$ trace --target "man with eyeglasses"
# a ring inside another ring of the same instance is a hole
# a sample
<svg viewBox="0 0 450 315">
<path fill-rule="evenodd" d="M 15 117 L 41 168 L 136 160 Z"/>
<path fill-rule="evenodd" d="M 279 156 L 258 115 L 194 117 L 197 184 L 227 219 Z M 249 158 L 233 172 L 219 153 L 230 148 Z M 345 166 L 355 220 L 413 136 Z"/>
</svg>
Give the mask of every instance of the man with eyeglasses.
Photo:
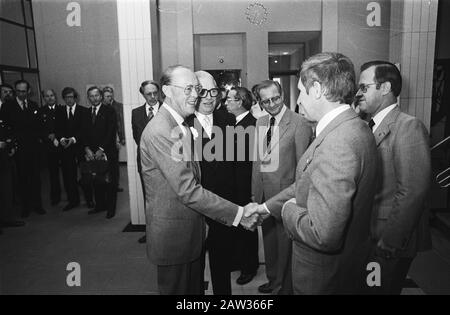
<svg viewBox="0 0 450 315">
<path fill-rule="evenodd" d="M 377 261 L 381 267 L 381 287 L 371 289 L 372 293 L 387 294 L 400 294 L 411 263 L 418 252 L 431 249 L 431 241 L 428 223 L 428 213 L 426 205 L 427 194 L 430 186 L 431 166 L 429 143 L 429 136 L 425 126 L 420 120 L 401 111 L 397 102 L 397 97 L 401 94 L 402 80 L 400 72 L 394 64 L 384 61 L 372 61 L 362 64 L 357 97 L 360 110 L 370 116 L 369 126 L 374 134 L 378 149 L 379 167 L 382 174 L 378 183 L 373 208 L 371 227 L 371 236 L 374 250 L 368 262 Z"/>
<path fill-rule="evenodd" d="M 194 144 L 201 152 L 199 159 L 201 174 L 201 186 L 221 197 L 232 201 L 234 186 L 233 165 L 232 161 L 225 161 L 226 153 L 226 128 L 234 123 L 234 117 L 225 111 L 215 109 L 220 101 L 220 92 L 212 75 L 205 71 L 196 71 L 196 75 L 203 89 L 200 91 L 195 113 L 186 119 L 188 126 L 195 129 L 198 136 L 194 139 Z M 231 228 L 211 219 L 205 218 L 209 228 L 206 243 L 206 249 L 208 253 L 212 287 L 214 295 L 231 295 L 231 271 L 236 269 L 233 262 L 236 250 L 237 228 Z"/>
<path fill-rule="evenodd" d="M 295 182 L 295 170 L 298 162 L 310 143 L 312 135 L 311 125 L 303 118 L 285 106 L 283 90 L 277 81 L 266 80 L 257 85 L 256 92 L 259 97 L 259 103 L 269 115 L 265 115 L 257 120 L 257 132 L 264 132 L 264 137 L 257 137 L 258 142 L 261 138 L 266 143 L 258 143 L 258 147 L 263 146 L 267 147 L 263 156 L 257 155 L 257 159 L 253 164 L 252 194 L 255 202 L 262 203 L 278 193 Z M 291 262 L 292 242 L 283 227 L 283 223 L 272 218 L 268 218 L 262 225 L 266 271 L 268 282 L 262 285 L 258 289 L 260 293 L 292 294 Z M 278 167 L 269 173 L 264 170 L 264 166 L 278 160 Z M 279 132 L 274 132 L 277 127 Z M 276 158 L 274 154 L 280 155 Z"/>
<path fill-rule="evenodd" d="M 149 121 L 155 116 L 158 111 L 160 107 L 160 89 L 159 85 L 156 81 L 150 80 L 142 81 L 139 91 L 146 101 L 143 105 L 136 108 L 132 110 L 132 125 L 133 137 L 137 146 L 137 160 L 138 172 L 140 177 L 141 183 L 144 199 L 144 205 L 146 201 L 145 198 L 145 187 L 142 176 L 142 171 L 140 155 L 140 141 L 142 133 Z M 138 239 L 138 243 L 146 243 L 146 237 L 145 235 Z"/>
<path fill-rule="evenodd" d="M 18 148 L 14 156 L 17 169 L 19 197 L 22 208 L 22 217 L 29 217 L 31 210 L 39 214 L 45 214 L 46 212 L 42 207 L 40 172 L 40 161 L 35 152 L 39 152 L 41 128 L 38 112 L 38 105 L 29 99 L 31 88 L 30 84 L 24 80 L 17 80 L 15 84 L 16 97 L 2 105 L 0 116 L 10 127 L 13 135 L 17 141 Z"/>
<path fill-rule="evenodd" d="M 201 176 L 199 163 L 195 159 L 191 147 L 193 135 L 185 120 L 188 116 L 192 115 L 195 111 L 198 96 L 202 89 L 195 74 L 189 68 L 182 66 L 172 66 L 164 71 L 161 80 L 161 87 L 166 99 L 158 113 L 147 125 L 142 134 L 140 145 L 142 170 L 146 195 L 147 249 L 149 260 L 158 267 L 158 286 L 161 294 L 204 294 L 204 266 L 205 216 L 228 226 L 236 226 L 240 224 L 249 229 L 254 229 L 260 217 L 248 215 L 255 205 L 251 204 L 241 207 L 214 194 L 201 186 Z"/>
</svg>

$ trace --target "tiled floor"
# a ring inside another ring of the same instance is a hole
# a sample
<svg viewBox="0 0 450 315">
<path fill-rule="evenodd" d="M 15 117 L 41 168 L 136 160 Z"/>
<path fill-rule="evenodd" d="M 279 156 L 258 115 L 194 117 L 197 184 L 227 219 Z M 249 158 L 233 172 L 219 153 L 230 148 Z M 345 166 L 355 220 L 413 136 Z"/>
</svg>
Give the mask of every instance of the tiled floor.
<svg viewBox="0 0 450 315">
<path fill-rule="evenodd" d="M 88 209 L 83 206 L 68 212 L 60 211 L 64 204 L 54 208 L 46 207 L 48 213 L 43 216 L 33 215 L 28 219 L 25 227 L 4 229 L 4 234 L 0 236 L 0 294 L 157 294 L 156 277 L 156 269 L 147 261 L 145 246 L 136 242 L 143 233 L 122 233 L 123 228 L 129 223 L 128 196 L 126 189 L 126 176 L 122 176 L 123 181 L 120 185 L 126 190 L 119 194 L 117 216 L 111 220 L 105 219 L 104 214 L 87 215 Z M 435 250 L 420 255 L 416 258 L 411 269 L 410 276 L 421 288 L 405 288 L 402 294 L 450 294 L 450 243 L 441 235 L 436 230 L 433 234 Z M 261 265 L 254 280 L 247 285 L 241 286 L 234 283 L 240 272 L 232 272 L 233 294 L 258 294 L 257 287 L 265 282 L 264 265 Z M 81 267 L 81 287 L 67 287 L 66 279 L 70 272 L 65 269 L 70 262 L 78 262 Z M 207 266 L 205 274 L 206 282 L 210 279 L 207 259 Z M 212 294 L 211 284 L 205 293 Z M 122 174 L 126 174 L 124 168 Z"/>
</svg>

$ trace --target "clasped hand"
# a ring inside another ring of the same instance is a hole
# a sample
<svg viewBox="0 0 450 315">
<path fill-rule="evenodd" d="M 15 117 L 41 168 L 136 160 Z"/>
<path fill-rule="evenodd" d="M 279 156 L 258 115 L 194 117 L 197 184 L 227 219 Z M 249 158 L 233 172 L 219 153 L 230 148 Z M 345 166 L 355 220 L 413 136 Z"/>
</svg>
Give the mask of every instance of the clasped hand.
<svg viewBox="0 0 450 315">
<path fill-rule="evenodd" d="M 242 217 L 240 223 L 245 229 L 252 231 L 254 231 L 258 225 L 261 225 L 262 223 L 270 214 L 265 208 L 263 205 L 259 205 L 256 203 L 248 203 L 244 208 L 244 212 Z"/>
</svg>

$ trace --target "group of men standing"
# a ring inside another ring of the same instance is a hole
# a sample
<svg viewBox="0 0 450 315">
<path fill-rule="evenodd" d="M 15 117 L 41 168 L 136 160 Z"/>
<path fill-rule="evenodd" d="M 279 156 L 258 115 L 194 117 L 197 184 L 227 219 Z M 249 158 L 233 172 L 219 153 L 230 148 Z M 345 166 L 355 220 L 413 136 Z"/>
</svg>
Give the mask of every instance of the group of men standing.
<svg viewBox="0 0 450 315">
<path fill-rule="evenodd" d="M 225 107 L 234 117 L 227 118 L 224 112 L 215 109 L 219 92 L 212 76 L 202 71 L 195 73 L 183 66 L 171 66 L 164 72 L 159 86 L 166 97 L 156 116 L 152 115 L 137 141 L 139 148 L 142 181 L 145 190 L 148 252 L 150 260 L 158 266 L 158 283 L 161 294 L 203 294 L 204 250 L 209 251 L 214 294 L 231 294 L 229 271 L 236 269 L 231 252 L 236 252 L 242 244 L 246 250 L 240 251 L 239 258 L 253 252 L 255 227 L 262 224 L 267 277 L 269 281 L 258 288 L 261 293 L 288 294 L 343 294 L 374 293 L 399 294 L 412 261 L 418 251 L 429 249 L 431 245 L 427 219 L 426 198 L 429 187 L 431 162 L 427 130 L 420 120 L 401 112 L 397 101 L 402 83 L 400 72 L 391 62 L 379 61 L 363 64 L 358 86 L 353 64 L 346 56 L 338 53 L 321 53 L 311 57 L 303 63 L 298 84 L 299 94 L 299 116 L 284 105 L 282 87 L 275 81 L 263 81 L 254 88 L 257 102 L 268 114 L 255 121 L 249 112 L 252 106 L 251 93 L 245 88 L 235 87 L 228 92 Z M 241 122 L 255 128 L 255 148 L 263 147 L 262 153 L 239 161 L 196 159 L 195 142 L 200 140 L 202 149 L 214 147 L 221 129 L 235 128 Z M 381 284 L 369 287 L 367 265 L 376 261 L 381 272 Z M 241 280 L 251 280 L 256 269 L 243 270 L 241 263 Z M 366 122 L 357 114 L 351 104 L 370 118 Z M 209 226 L 208 237 L 205 243 L 206 221 Z M 243 199 L 234 198 L 242 192 Z"/>
<path fill-rule="evenodd" d="M 56 92 L 51 89 L 41 91 L 44 104 L 41 108 L 29 99 L 31 88 L 27 81 L 19 80 L 14 84 L 15 89 L 8 85 L 2 85 L 2 91 L 11 91 L 6 98 L 2 98 L 0 117 L 4 132 L 4 138 L 15 144 L 2 147 L 2 157 L 5 161 L 2 166 L 11 165 L 4 172 L 9 176 L 2 176 L 2 191 L 6 191 L 10 186 L 11 194 L 2 194 L 1 199 L 2 209 L 1 213 L 3 226 L 22 226 L 24 222 L 14 220 L 14 209 L 19 208 L 24 219 L 32 213 L 45 214 L 42 204 L 40 171 L 41 173 L 40 157 L 43 150 L 50 181 L 50 201 L 52 206 L 59 205 L 61 197 L 60 170 L 68 202 L 62 211 L 68 211 L 80 205 L 79 185 L 82 188 L 90 214 L 106 211 L 106 218 L 112 218 L 115 214 L 119 175 L 118 143 L 124 143 L 124 128 L 119 125 L 116 112 L 122 112 L 122 105 L 114 101 L 113 90 L 107 87 L 102 90 L 95 86 L 88 89 L 86 94 L 92 107 L 88 108 L 78 104 L 78 92 L 73 87 L 65 87 L 61 94 L 65 104 L 58 106 Z M 105 176 L 98 176 L 103 172 Z"/>
</svg>

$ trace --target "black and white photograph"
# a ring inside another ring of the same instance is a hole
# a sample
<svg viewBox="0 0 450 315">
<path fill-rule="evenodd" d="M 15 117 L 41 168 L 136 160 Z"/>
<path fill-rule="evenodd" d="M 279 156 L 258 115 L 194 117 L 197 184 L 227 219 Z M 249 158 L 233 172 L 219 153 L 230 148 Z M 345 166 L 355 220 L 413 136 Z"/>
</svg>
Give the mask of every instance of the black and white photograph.
<svg viewBox="0 0 450 315">
<path fill-rule="evenodd" d="M 450 7 L 449 0 L 0 0 L 0 295 L 162 295 L 174 298 L 165 306 L 173 311 L 277 311 L 289 305 L 288 295 L 450 295 Z"/>
</svg>

